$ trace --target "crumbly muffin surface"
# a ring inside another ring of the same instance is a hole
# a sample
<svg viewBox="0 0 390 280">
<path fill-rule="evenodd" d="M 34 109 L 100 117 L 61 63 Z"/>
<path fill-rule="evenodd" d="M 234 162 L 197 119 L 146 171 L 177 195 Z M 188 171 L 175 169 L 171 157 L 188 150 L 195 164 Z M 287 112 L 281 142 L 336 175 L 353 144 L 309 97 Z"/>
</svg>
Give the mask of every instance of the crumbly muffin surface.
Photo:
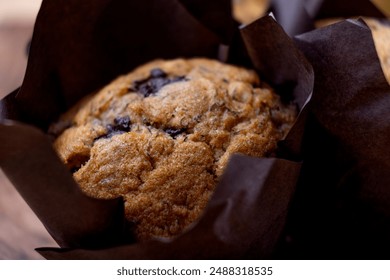
<svg viewBox="0 0 390 280">
<path fill-rule="evenodd" d="M 238 153 L 260 157 L 272 155 L 278 142 L 290 128 L 295 118 L 295 107 L 282 104 L 276 94 L 267 86 L 262 84 L 255 72 L 208 59 L 195 59 L 157 60 L 141 66 L 129 74 L 118 78 L 95 95 L 86 98 L 64 115 L 53 128 L 68 126 L 55 140 L 54 146 L 60 157 L 73 173 L 75 179 L 86 194 L 93 197 L 106 199 L 124 196 L 126 218 L 135 224 L 136 234 L 139 239 L 144 240 L 156 236 L 168 237 L 177 235 L 200 217 L 231 154 Z"/>
</svg>

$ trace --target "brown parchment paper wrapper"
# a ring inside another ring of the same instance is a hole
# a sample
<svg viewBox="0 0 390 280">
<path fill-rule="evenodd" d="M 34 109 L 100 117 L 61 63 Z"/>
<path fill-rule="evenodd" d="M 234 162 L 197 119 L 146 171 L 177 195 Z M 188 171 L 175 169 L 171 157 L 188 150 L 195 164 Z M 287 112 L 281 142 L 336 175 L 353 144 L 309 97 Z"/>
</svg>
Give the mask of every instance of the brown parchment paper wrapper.
<svg viewBox="0 0 390 280">
<path fill-rule="evenodd" d="M 383 23 L 388 21 L 385 16 L 371 1 L 305 0 L 272 0 L 272 10 L 277 20 L 290 36 L 295 36 L 294 40 L 315 68 L 315 85 L 312 102 L 308 109 L 308 123 L 303 144 L 304 148 L 302 172 L 289 214 L 284 242 L 279 251 L 278 258 L 355 259 L 389 259 L 390 239 L 390 210 L 389 133 L 389 87 L 383 77 L 373 43 L 370 31 L 362 21 L 346 21 L 324 29 L 302 34 L 315 28 L 314 24 L 318 19 L 335 18 L 366 17 L 377 18 Z"/>
<path fill-rule="evenodd" d="M 322 29 L 296 36 L 295 41 L 311 62 L 315 72 L 315 83 L 304 140 L 304 150 L 302 172 L 289 216 L 286 231 L 286 241 L 280 257 L 289 258 L 344 259 L 388 259 L 390 246 L 390 124 L 390 87 L 383 74 L 369 28 L 360 20 L 347 20 Z"/>
<path fill-rule="evenodd" d="M 280 158 L 252 158 L 238 155 L 232 158 L 202 218 L 182 235 L 172 240 L 158 239 L 143 243 L 135 243 L 131 236 L 131 225 L 124 220 L 121 200 L 102 201 L 83 196 L 71 176 L 57 158 L 45 133 L 47 126 L 81 97 L 97 89 L 115 77 L 151 59 L 201 56 L 213 58 L 229 58 L 229 62 L 254 67 L 265 80 L 277 89 L 283 99 L 295 101 L 301 113 L 285 142 L 290 144 L 292 153 L 286 144 L 281 146 L 280 155 L 299 155 L 305 119 L 304 107 L 313 89 L 313 72 L 311 66 L 272 17 L 265 17 L 238 32 L 231 18 L 230 1 L 162 1 L 154 0 L 134 1 L 62 1 L 44 1 L 38 16 L 34 32 L 26 75 L 20 90 L 9 94 L 0 104 L 2 120 L 0 127 L 0 166 L 58 243 L 61 248 L 42 248 L 38 250 L 45 258 L 52 259 L 205 259 L 271 258 L 284 228 L 289 205 L 295 189 L 300 170 L 300 163 Z M 262 40 L 252 40 L 258 36 Z"/>
</svg>

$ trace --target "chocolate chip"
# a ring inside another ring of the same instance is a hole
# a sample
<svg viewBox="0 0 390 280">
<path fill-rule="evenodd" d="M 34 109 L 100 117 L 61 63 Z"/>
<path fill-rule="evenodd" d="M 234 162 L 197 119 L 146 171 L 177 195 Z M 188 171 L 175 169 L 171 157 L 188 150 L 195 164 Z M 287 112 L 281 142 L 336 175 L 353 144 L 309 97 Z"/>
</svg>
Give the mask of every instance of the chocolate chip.
<svg viewBox="0 0 390 280">
<path fill-rule="evenodd" d="M 131 123 L 129 115 L 124 117 L 118 117 L 114 119 L 114 129 L 119 131 L 128 132 L 130 131 L 131 127 Z"/>
<path fill-rule="evenodd" d="M 110 124 L 106 126 L 107 132 L 107 133 L 98 137 L 93 140 L 95 141 L 101 139 L 106 139 L 110 138 L 115 135 L 120 134 L 131 131 L 131 121 L 129 116 L 124 116 L 126 117 L 118 117 L 114 119 L 114 124 Z"/>
<path fill-rule="evenodd" d="M 163 132 L 165 132 L 171 136 L 171 137 L 175 139 L 177 136 L 185 132 L 186 132 L 186 128 L 175 129 L 173 128 L 167 128 L 163 130 L 165 131 Z"/>
<path fill-rule="evenodd" d="M 155 68 L 150 71 L 150 76 L 154 78 L 165 78 L 167 75 L 164 71 L 158 68 Z"/>
<path fill-rule="evenodd" d="M 137 92 L 138 92 L 144 95 L 144 97 L 147 97 L 158 92 L 161 88 L 168 84 L 186 80 L 184 76 L 167 77 L 167 74 L 162 70 L 158 68 L 156 68 L 151 70 L 150 75 L 149 77 L 143 80 L 133 82 L 132 86 L 131 86 L 130 90 Z"/>
</svg>

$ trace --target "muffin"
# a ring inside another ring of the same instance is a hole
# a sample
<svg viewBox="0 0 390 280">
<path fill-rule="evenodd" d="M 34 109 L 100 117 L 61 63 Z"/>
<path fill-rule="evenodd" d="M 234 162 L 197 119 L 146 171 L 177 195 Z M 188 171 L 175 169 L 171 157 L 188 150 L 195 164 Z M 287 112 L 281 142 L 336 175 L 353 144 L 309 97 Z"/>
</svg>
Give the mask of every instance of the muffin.
<svg viewBox="0 0 390 280">
<path fill-rule="evenodd" d="M 390 84 L 390 24 L 388 21 L 387 23 L 373 18 L 364 18 L 364 20 L 367 24 L 371 30 L 375 46 L 381 65 L 382 69 L 387 80 Z M 326 26 L 338 22 L 344 19 L 338 18 L 333 18 L 331 19 L 326 19 L 320 20 L 315 23 L 317 28 Z"/>
<path fill-rule="evenodd" d="M 200 217 L 231 155 L 237 153 L 258 157 L 273 156 L 278 141 L 284 137 L 294 122 L 296 115 L 296 106 L 283 104 L 270 87 L 261 82 L 254 71 L 203 58 L 190 59 L 156 60 L 139 67 L 130 73 L 118 78 L 95 94 L 87 97 L 62 116 L 60 120 L 52 126 L 51 132 L 57 134 L 54 146 L 60 158 L 73 174 L 75 180 L 86 195 L 99 199 L 124 198 L 126 218 L 134 224 L 135 234 L 140 241 L 156 237 L 172 237 L 181 233 Z"/>
</svg>

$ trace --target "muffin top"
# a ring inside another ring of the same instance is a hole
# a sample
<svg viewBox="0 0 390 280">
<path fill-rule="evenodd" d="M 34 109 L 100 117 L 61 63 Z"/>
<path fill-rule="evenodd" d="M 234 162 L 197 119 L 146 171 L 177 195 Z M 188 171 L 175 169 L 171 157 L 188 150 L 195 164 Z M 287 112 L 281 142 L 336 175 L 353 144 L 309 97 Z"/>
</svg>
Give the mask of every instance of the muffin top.
<svg viewBox="0 0 390 280">
<path fill-rule="evenodd" d="M 130 73 L 118 78 L 95 94 L 88 96 L 63 115 L 50 131 L 58 135 L 53 145 L 62 160 L 73 173 L 74 178 L 84 192 L 91 197 L 106 199 L 122 196 L 125 201 L 125 217 L 134 224 L 136 235 L 141 241 L 155 236 L 168 237 L 178 235 L 201 215 L 231 155 L 237 153 L 259 157 L 270 156 L 275 151 L 278 140 L 282 139 L 293 123 L 296 116 L 295 106 L 282 104 L 279 97 L 268 86 L 261 82 L 255 72 L 209 59 L 197 58 L 193 59 L 157 60 L 141 66 Z"/>
</svg>

